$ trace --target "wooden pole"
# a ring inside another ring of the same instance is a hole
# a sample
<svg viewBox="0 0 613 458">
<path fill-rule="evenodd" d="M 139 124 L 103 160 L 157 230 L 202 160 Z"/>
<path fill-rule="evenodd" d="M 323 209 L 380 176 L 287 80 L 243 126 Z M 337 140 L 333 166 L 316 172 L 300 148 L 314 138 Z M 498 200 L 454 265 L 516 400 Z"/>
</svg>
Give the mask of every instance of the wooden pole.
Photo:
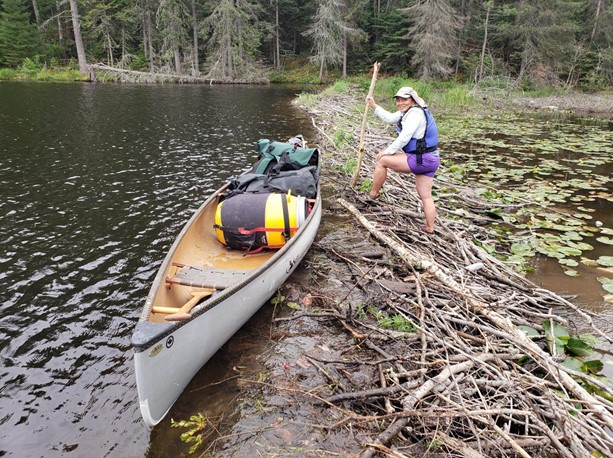
<svg viewBox="0 0 613 458">
<path fill-rule="evenodd" d="M 351 183 L 351 187 L 354 187 L 358 179 L 364 152 L 364 140 L 366 124 L 368 114 L 369 106 L 367 102 L 366 104 L 360 130 L 360 136 L 358 152 L 358 157 L 356 167 L 353 178 Z M 373 74 L 368 94 L 369 98 L 373 95 L 378 73 L 380 67 L 380 63 L 375 62 L 373 66 Z"/>
</svg>

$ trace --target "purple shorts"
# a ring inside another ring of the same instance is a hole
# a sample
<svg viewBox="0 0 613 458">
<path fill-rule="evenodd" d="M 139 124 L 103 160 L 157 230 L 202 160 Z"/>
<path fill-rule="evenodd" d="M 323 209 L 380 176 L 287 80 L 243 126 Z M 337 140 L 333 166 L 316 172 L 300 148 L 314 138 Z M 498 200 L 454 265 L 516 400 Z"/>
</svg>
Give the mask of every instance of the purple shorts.
<svg viewBox="0 0 613 458">
<path fill-rule="evenodd" d="M 433 152 L 431 153 L 423 153 L 422 158 L 422 164 L 420 165 L 417 164 L 417 154 L 411 154 L 405 153 L 407 157 L 407 163 L 412 172 L 415 174 L 425 175 L 429 177 L 433 177 L 440 164 L 440 157 L 438 152 Z"/>
</svg>

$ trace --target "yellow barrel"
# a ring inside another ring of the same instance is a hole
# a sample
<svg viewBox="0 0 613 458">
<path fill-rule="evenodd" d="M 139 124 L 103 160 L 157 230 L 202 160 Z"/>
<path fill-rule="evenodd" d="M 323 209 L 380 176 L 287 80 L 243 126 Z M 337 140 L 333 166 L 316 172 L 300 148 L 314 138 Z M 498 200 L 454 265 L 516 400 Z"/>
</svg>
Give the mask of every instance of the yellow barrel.
<svg viewBox="0 0 613 458">
<path fill-rule="evenodd" d="M 223 201 L 217 206 L 215 218 L 215 228 L 219 241 L 230 248 L 244 249 L 250 251 L 263 248 L 281 248 L 286 242 L 286 237 L 291 239 L 305 219 L 308 213 L 308 201 L 303 197 L 289 194 L 269 193 L 246 193 L 233 196 Z M 285 213 L 287 212 L 287 228 Z M 284 211 L 284 201 L 287 205 Z"/>
</svg>

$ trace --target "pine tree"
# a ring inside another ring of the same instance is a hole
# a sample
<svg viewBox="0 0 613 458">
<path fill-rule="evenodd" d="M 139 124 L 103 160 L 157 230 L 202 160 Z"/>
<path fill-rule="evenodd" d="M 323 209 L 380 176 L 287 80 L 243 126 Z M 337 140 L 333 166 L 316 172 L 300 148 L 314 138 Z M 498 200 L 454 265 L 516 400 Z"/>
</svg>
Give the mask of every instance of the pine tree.
<svg viewBox="0 0 613 458">
<path fill-rule="evenodd" d="M 32 58 L 36 53 L 38 48 L 37 31 L 35 25 L 30 22 L 30 15 L 23 0 L 4 0 L 1 4 L 2 6 L 0 16 L 0 63 L 13 67 L 19 66 L 25 58 Z"/>
<path fill-rule="evenodd" d="M 261 32 L 258 17 L 260 6 L 248 0 L 221 0 L 204 22 L 205 31 L 210 35 L 207 42 L 208 60 L 208 71 L 207 78 L 225 81 L 242 80 L 257 80 L 260 72 L 256 65 L 256 58 L 260 44 Z"/>
<path fill-rule="evenodd" d="M 514 29 L 514 43 L 520 53 L 521 63 L 518 77 L 519 81 L 525 76 L 538 83 L 554 85 L 558 83 L 560 78 L 567 76 L 570 67 L 573 63 L 576 50 L 577 22 L 578 4 L 573 0 L 520 0 L 517 7 L 517 14 Z"/>
<path fill-rule="evenodd" d="M 413 54 L 412 50 L 409 47 L 409 41 L 406 36 L 406 31 L 410 25 L 408 19 L 400 14 L 398 8 L 390 8 L 386 9 L 380 8 L 376 16 L 371 16 L 372 24 L 371 34 L 373 42 L 371 53 L 372 57 L 370 60 L 382 62 L 384 67 L 387 72 L 401 73 L 405 74 L 410 67 L 409 63 Z M 367 54 L 364 59 L 368 58 Z"/>
<path fill-rule="evenodd" d="M 319 5 L 312 24 L 306 33 L 313 39 L 313 55 L 310 57 L 311 61 L 319 63 L 320 69 L 319 77 L 322 81 L 324 72 L 328 64 L 333 65 L 342 63 L 343 55 L 343 0 L 319 0 Z"/>
<path fill-rule="evenodd" d="M 138 21 L 142 37 L 141 45 L 142 47 L 144 57 L 148 64 L 148 69 L 151 73 L 155 72 L 156 66 L 156 61 L 157 57 L 155 44 L 157 36 L 157 30 L 155 26 L 155 12 L 157 8 L 156 4 L 156 0 L 139 0 L 135 7 L 135 13 L 138 17 Z"/>
<path fill-rule="evenodd" d="M 190 36 L 191 8 L 181 0 L 161 0 L 157 13 L 157 24 L 160 34 L 163 39 L 162 50 L 161 48 L 162 59 L 169 63 L 174 63 L 174 71 L 178 74 L 182 74 L 182 58 L 181 53 L 182 49 L 189 48 Z"/>
<path fill-rule="evenodd" d="M 413 24 L 406 36 L 410 41 L 410 47 L 414 52 L 412 63 L 419 67 L 419 74 L 425 80 L 434 77 L 445 77 L 453 72 L 452 62 L 458 41 L 458 32 L 461 26 L 457 12 L 453 9 L 448 0 L 418 0 L 413 5 L 399 10 L 411 19 Z"/>
</svg>

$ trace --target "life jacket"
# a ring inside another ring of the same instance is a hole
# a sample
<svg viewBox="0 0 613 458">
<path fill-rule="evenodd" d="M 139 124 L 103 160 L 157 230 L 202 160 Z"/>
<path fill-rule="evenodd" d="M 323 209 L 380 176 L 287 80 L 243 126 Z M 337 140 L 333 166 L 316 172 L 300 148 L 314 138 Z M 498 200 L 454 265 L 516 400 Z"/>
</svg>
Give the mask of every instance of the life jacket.
<svg viewBox="0 0 613 458">
<path fill-rule="evenodd" d="M 421 165 L 421 156 L 423 153 L 436 151 L 438 146 L 438 129 L 435 120 L 427 108 L 420 107 L 419 105 L 414 105 L 423 111 L 426 118 L 426 126 L 424 136 L 422 139 L 412 138 L 403 148 L 403 152 L 410 154 L 418 154 L 417 163 Z M 406 112 L 398 122 L 396 129 L 399 134 L 402 130 L 402 121 L 406 114 Z"/>
</svg>

